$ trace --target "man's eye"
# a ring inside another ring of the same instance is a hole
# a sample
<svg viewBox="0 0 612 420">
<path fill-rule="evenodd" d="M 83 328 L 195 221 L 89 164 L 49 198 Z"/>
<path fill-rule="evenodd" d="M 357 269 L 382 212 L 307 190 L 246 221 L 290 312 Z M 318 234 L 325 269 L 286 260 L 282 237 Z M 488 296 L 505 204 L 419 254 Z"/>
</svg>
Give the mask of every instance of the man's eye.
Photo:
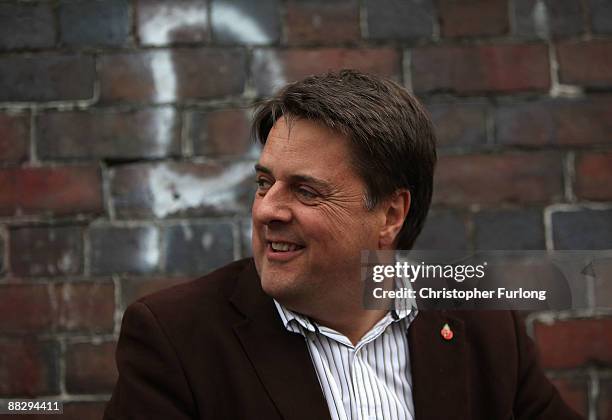
<svg viewBox="0 0 612 420">
<path fill-rule="evenodd" d="M 315 199 L 318 195 L 312 191 L 308 189 L 301 187 L 297 189 L 297 193 L 303 198 L 309 200 Z"/>
<path fill-rule="evenodd" d="M 266 190 L 270 188 L 271 184 L 271 182 L 263 178 L 257 178 L 255 182 L 259 190 Z"/>
</svg>

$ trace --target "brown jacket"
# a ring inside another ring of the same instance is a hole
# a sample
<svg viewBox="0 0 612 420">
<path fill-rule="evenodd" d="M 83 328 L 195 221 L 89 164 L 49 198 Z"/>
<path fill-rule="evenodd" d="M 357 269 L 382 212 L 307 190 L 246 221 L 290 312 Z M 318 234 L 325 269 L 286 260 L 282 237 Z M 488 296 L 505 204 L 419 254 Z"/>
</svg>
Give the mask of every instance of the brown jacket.
<svg viewBox="0 0 612 420">
<path fill-rule="evenodd" d="M 222 419 L 309 420 L 330 419 L 329 412 L 303 338 L 285 330 L 271 299 L 263 292 L 252 259 L 237 261 L 198 280 L 153 294 L 131 305 L 125 313 L 116 355 L 119 377 L 104 419 Z M 566 407 L 539 367 L 533 345 L 526 335 L 521 320 L 511 312 L 431 312 L 421 311 L 408 330 L 416 420 L 441 419 L 575 419 L 580 418 Z M 455 335 L 449 342 L 441 337 L 440 330 L 446 322 Z"/>
</svg>

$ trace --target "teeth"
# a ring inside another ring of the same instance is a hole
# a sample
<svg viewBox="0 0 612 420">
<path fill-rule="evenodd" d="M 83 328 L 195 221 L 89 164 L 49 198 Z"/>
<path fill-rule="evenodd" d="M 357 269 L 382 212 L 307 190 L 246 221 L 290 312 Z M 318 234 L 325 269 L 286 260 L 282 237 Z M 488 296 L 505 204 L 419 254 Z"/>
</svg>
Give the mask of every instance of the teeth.
<svg viewBox="0 0 612 420">
<path fill-rule="evenodd" d="M 280 242 L 271 242 L 271 246 L 274 251 L 278 251 L 282 252 L 293 251 L 297 249 L 297 245 Z"/>
</svg>

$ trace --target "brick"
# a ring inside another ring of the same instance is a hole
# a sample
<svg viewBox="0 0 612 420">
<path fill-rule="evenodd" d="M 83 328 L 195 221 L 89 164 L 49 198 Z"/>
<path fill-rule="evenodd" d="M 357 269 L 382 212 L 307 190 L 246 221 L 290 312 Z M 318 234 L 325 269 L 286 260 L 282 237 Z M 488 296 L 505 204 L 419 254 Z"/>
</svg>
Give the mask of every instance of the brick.
<svg viewBox="0 0 612 420">
<path fill-rule="evenodd" d="M 469 94 L 489 92 L 509 93 L 523 91 L 547 91 L 550 84 L 548 56 L 547 46 L 538 44 L 518 45 L 443 46 L 415 48 L 412 53 L 412 80 L 415 91 L 420 92 L 448 91 L 460 94 Z"/>
<path fill-rule="evenodd" d="M 584 11 L 580 0 L 514 0 L 513 8 L 514 14 L 514 34 L 525 37 L 547 39 L 550 37 L 560 37 L 576 35 L 584 32 Z"/>
<path fill-rule="evenodd" d="M 91 252 L 91 271 L 95 274 L 130 273 L 152 273 L 158 270 L 160 257 L 159 242 L 159 234 L 157 228 L 153 226 L 125 227 L 102 225 L 103 226 L 93 226 L 90 230 Z"/>
<path fill-rule="evenodd" d="M 230 95 L 239 95 L 243 93 L 246 76 L 246 57 L 243 51 L 228 49 L 174 49 L 170 50 L 155 50 L 132 53 L 122 53 L 103 56 L 100 61 L 100 78 L 101 100 L 105 102 L 127 101 L 140 102 L 148 101 L 157 102 L 169 102 L 180 100 L 212 99 Z"/>
<path fill-rule="evenodd" d="M 114 284 L 109 282 L 102 283 L 98 282 L 66 282 L 53 285 L 55 312 L 54 317 L 55 329 L 60 331 L 98 333 L 107 332 L 112 332 L 114 327 L 114 313 L 115 309 Z"/>
<path fill-rule="evenodd" d="M 594 33 L 608 34 L 612 33 L 612 4 L 607 0 L 590 0 L 590 6 L 591 26 Z"/>
<path fill-rule="evenodd" d="M 90 402 L 70 402 L 64 404 L 63 409 L 62 419 L 65 420 L 102 419 L 106 406 L 106 402 L 102 401 L 92 401 Z"/>
<path fill-rule="evenodd" d="M 447 37 L 482 36 L 502 35 L 507 33 L 509 28 L 508 5 L 506 0 L 471 0 L 458 2 L 455 0 L 439 0 L 438 6 L 442 36 Z"/>
<path fill-rule="evenodd" d="M 0 339 L 0 377 L 0 397 L 32 397 L 40 395 L 53 395 L 59 393 L 59 351 L 57 343 L 50 341 L 39 341 L 32 339 L 18 339 L 12 340 Z"/>
<path fill-rule="evenodd" d="M 211 0 L 211 19 L 214 42 L 222 44 L 270 44 L 279 40 L 281 32 L 280 13 L 280 0 L 260 0 L 256 2 L 249 0 Z"/>
<path fill-rule="evenodd" d="M 189 138 L 193 145 L 193 149 L 196 155 L 203 155 L 209 157 L 245 157 L 256 158 L 260 150 L 259 144 L 251 140 L 249 115 L 245 109 L 225 109 L 209 112 L 193 112 L 188 115 Z"/>
<path fill-rule="evenodd" d="M 14 163 L 18 163 L 27 159 L 29 154 L 29 137 L 30 133 L 29 126 L 29 116 L 22 114 L 18 115 L 0 114 L 0 161 Z"/>
<path fill-rule="evenodd" d="M 4 274 L 5 270 L 5 263 L 4 265 L 5 257 L 5 252 L 4 239 L 1 234 L 1 231 L 0 234 L 0 277 Z"/>
<path fill-rule="evenodd" d="M 554 249 L 563 250 L 580 250 L 612 249 L 612 210 L 601 210 L 581 209 L 574 211 L 559 211 L 552 213 L 552 227 L 553 233 Z"/>
<path fill-rule="evenodd" d="M 597 402 L 598 418 L 603 419 L 610 420 L 612 417 L 612 380 L 608 378 L 609 379 L 601 379 L 600 386 L 599 397 Z"/>
<path fill-rule="evenodd" d="M 114 358 L 116 343 L 112 342 L 107 342 L 99 344 L 81 343 L 76 343 L 68 345 L 66 351 L 66 388 L 69 393 L 111 393 L 117 378 L 117 373 Z"/>
<path fill-rule="evenodd" d="M 306 1 L 290 0 L 286 5 L 287 34 L 288 44 L 309 44 L 313 43 L 322 44 L 349 42 L 356 42 L 360 40 L 359 3 L 355 0 L 340 0 L 332 2 L 321 0 L 310 0 Z"/>
<path fill-rule="evenodd" d="M 208 15 L 206 2 L 199 0 L 185 0 L 178 2 L 169 2 L 165 0 L 139 0 L 137 4 L 137 32 L 141 45 L 166 45 L 178 43 L 199 43 L 210 40 L 209 34 Z"/>
<path fill-rule="evenodd" d="M 468 240 L 467 236 L 465 215 L 457 211 L 443 210 L 432 210 L 428 215 L 426 223 L 415 244 L 414 249 L 421 250 L 463 250 L 468 249 Z"/>
<path fill-rule="evenodd" d="M 588 384 L 586 379 L 578 377 L 579 378 L 554 378 L 550 380 L 555 386 L 563 399 L 572 409 L 585 418 L 588 416 Z"/>
<path fill-rule="evenodd" d="M 93 57 L 89 56 L 69 54 L 53 54 L 49 53 L 30 56 L 12 56 L 0 57 L 0 102 L 39 102 L 69 100 L 92 99 L 94 92 L 95 70 Z"/>
<path fill-rule="evenodd" d="M 84 213 L 98 214 L 103 212 L 101 177 L 99 166 L 68 166 L 51 168 L 41 167 L 19 168 L 10 168 L 0 169 L 0 183 L 3 187 L 0 191 L 0 215 L 8 216 L 33 215 L 62 215 Z"/>
<path fill-rule="evenodd" d="M 541 250 L 545 249 L 545 241 L 542 211 L 538 209 L 519 209 L 515 210 L 488 210 L 479 212 L 474 216 L 475 238 L 475 248 L 483 250 Z"/>
<path fill-rule="evenodd" d="M 594 40 L 592 41 L 566 42 L 557 44 L 557 54 L 559 65 L 559 79 L 561 83 L 581 85 L 587 87 L 595 88 L 608 87 L 612 86 L 612 49 L 612 41 L 608 40 Z"/>
<path fill-rule="evenodd" d="M 408 0 L 404 1 L 394 0 L 365 0 L 365 10 L 367 18 L 367 34 L 370 39 L 409 39 L 427 38 L 432 36 L 434 22 L 437 18 L 435 15 L 433 4 L 431 0 Z"/>
<path fill-rule="evenodd" d="M 121 295 L 122 309 L 124 309 L 133 302 L 145 296 L 163 289 L 165 289 L 192 279 L 192 277 L 181 277 L 159 278 L 146 278 L 130 277 L 121 280 Z"/>
<path fill-rule="evenodd" d="M 575 190 L 578 197 L 589 200 L 612 201 L 612 185 L 610 181 L 612 178 L 612 152 L 603 152 L 597 153 L 593 152 L 591 153 L 583 153 L 577 156 L 576 161 L 576 179 Z"/>
<path fill-rule="evenodd" d="M 535 323 L 535 340 L 540 352 L 542 364 L 544 368 L 554 369 L 573 368 L 584 366 L 589 363 L 598 364 L 612 364 L 612 318 L 602 318 L 600 319 L 580 319 L 557 321 L 550 325 L 539 323 Z"/>
<path fill-rule="evenodd" d="M 21 333 L 35 333 L 50 329 L 53 324 L 53 310 L 51 303 L 49 289 L 46 284 L 10 284 L 0 286 L 0 333 L 4 334 Z"/>
<path fill-rule="evenodd" d="M 9 245 L 10 265 L 12 272 L 15 276 L 53 276 L 82 274 L 83 268 L 83 231 L 82 227 L 66 226 L 56 226 L 52 227 L 20 227 L 9 229 Z"/>
<path fill-rule="evenodd" d="M 334 48 L 323 48 L 321 49 L 299 49 L 281 50 L 261 49 L 254 52 L 251 68 L 257 93 L 261 95 L 269 95 L 287 82 L 301 79 L 309 75 L 324 73 L 331 70 L 338 70 L 344 68 L 352 68 L 385 77 L 400 80 L 401 57 L 395 49 L 387 48 L 352 49 Z"/>
<path fill-rule="evenodd" d="M 553 202 L 561 197 L 563 192 L 561 156 L 557 154 L 537 153 L 528 154 L 520 153 L 498 155 L 480 155 L 446 156 L 439 159 L 436 176 L 434 180 L 434 203 L 438 204 L 467 206 L 476 204 L 483 205 L 498 205 L 504 203 L 516 203 L 525 204 Z"/>
<path fill-rule="evenodd" d="M 608 97 L 600 97 L 574 100 L 560 99 L 505 105 L 499 106 L 495 113 L 495 121 L 497 142 L 504 145 L 547 146 L 555 145 L 568 146 L 583 146 L 601 144 L 609 144 L 612 140 L 609 134 L 612 129 L 612 100 Z"/>
<path fill-rule="evenodd" d="M 612 300 L 612 257 L 603 256 L 594 258 L 589 267 L 585 267 L 582 271 L 586 272 L 586 275 L 594 277 L 594 296 L 595 300 L 594 305 L 596 307 L 610 308 Z"/>
<path fill-rule="evenodd" d="M 16 4 L 8 3 L 4 3 L 0 4 L 0 49 L 18 49 L 41 48 L 52 47 L 55 43 L 55 29 L 54 18 L 51 4 L 47 2 L 41 3 L 20 3 Z"/>
<path fill-rule="evenodd" d="M 98 45 L 111 46 L 120 46 L 126 44 L 129 36 L 130 21 L 128 0 L 61 0 L 59 4 L 59 20 L 61 36 L 61 40 L 64 44 L 74 46 Z"/>
<path fill-rule="evenodd" d="M 157 218 L 180 215 L 187 216 L 205 216 L 227 214 L 245 214 L 249 212 L 254 194 L 254 176 L 253 161 L 220 164 L 211 162 L 202 164 L 186 163 L 132 164 L 114 168 L 111 174 L 111 193 L 117 217 L 124 218 L 153 216 Z"/>
<path fill-rule="evenodd" d="M 168 226 L 164 231 L 165 240 L 166 272 L 174 274 L 184 274 L 203 275 L 234 260 L 234 251 L 233 228 L 231 223 L 216 222 L 203 224 L 187 223 Z"/>
<path fill-rule="evenodd" d="M 152 158 L 180 155 L 180 122 L 175 110 L 168 107 L 151 109 L 124 111 L 57 112 L 41 114 L 38 118 L 37 131 L 37 149 L 39 157 L 43 159 L 83 159 L 106 158 L 119 159 Z"/>
<path fill-rule="evenodd" d="M 477 146 L 486 144 L 487 140 L 486 126 L 487 108 L 486 104 L 472 103 L 456 103 L 454 104 L 431 104 L 427 106 L 434 124 L 438 147 L 448 147 Z"/>
</svg>

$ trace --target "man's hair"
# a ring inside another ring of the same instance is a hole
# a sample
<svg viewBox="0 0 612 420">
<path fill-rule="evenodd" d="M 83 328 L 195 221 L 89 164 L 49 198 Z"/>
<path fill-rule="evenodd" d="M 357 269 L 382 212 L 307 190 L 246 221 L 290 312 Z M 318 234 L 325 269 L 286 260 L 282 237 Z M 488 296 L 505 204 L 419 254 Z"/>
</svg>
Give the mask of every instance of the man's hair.
<svg viewBox="0 0 612 420">
<path fill-rule="evenodd" d="M 316 121 L 341 134 L 349 139 L 350 161 L 366 185 L 365 207 L 371 210 L 400 189 L 408 189 L 411 194 L 411 206 L 397 239 L 397 249 L 411 249 L 422 228 L 430 205 L 433 186 L 433 174 L 436 160 L 435 137 L 431 120 L 416 98 L 395 82 L 351 70 L 342 70 L 321 75 L 310 76 L 300 81 L 289 84 L 274 96 L 259 104 L 256 110 L 252 127 L 255 138 L 263 145 L 275 121 L 282 116 Z"/>
</svg>

